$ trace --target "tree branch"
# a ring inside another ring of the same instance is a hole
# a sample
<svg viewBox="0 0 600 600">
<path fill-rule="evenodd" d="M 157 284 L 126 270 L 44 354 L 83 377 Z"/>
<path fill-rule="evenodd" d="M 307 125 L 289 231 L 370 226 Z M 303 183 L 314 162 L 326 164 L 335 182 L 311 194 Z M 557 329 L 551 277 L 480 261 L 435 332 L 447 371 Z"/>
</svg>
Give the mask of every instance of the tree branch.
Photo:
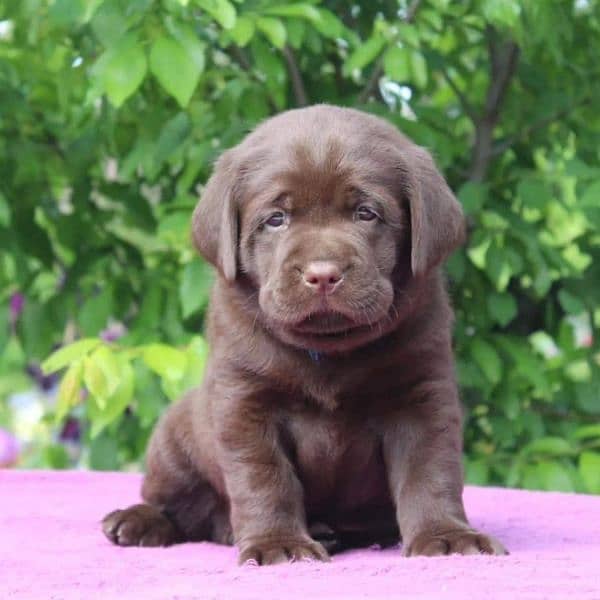
<svg viewBox="0 0 600 600">
<path fill-rule="evenodd" d="M 383 73 L 383 54 L 381 54 L 376 63 L 369 79 L 365 87 L 358 97 L 358 101 L 360 104 L 364 104 L 375 90 L 379 80 Z M 406 10 L 406 13 L 403 18 L 403 22 L 409 24 L 413 22 L 420 4 L 421 4 L 422 0 L 413 0 Z"/>
<path fill-rule="evenodd" d="M 450 76 L 446 69 L 441 68 L 441 74 L 457 97 L 466 114 L 475 122 L 477 119 L 477 114 L 475 109 L 466 96 L 458 87 L 454 81 Z"/>
<path fill-rule="evenodd" d="M 506 95 L 511 79 L 515 72 L 519 55 L 519 46 L 513 41 L 502 42 L 498 40 L 497 33 L 492 27 L 488 26 L 486 30 L 490 63 L 490 81 L 482 114 L 474 121 L 475 127 L 475 142 L 473 147 L 468 175 L 469 181 L 480 182 L 485 178 L 490 163 L 493 157 L 493 133 L 499 119 L 500 110 Z"/>
<path fill-rule="evenodd" d="M 297 60 L 291 47 L 287 45 L 283 48 L 282 52 L 287 65 L 288 70 L 291 80 L 297 107 L 301 107 L 309 105 L 308 97 L 301 73 L 298 66 Z"/>
<path fill-rule="evenodd" d="M 256 81 L 264 85 L 264 81 L 259 77 L 257 75 L 253 69 L 252 65 L 243 50 L 238 45 L 233 45 L 231 48 L 231 53 L 243 70 L 247 72 L 250 77 Z M 271 94 L 267 93 L 267 98 L 271 111 L 276 112 L 277 110 L 277 106 Z"/>
</svg>

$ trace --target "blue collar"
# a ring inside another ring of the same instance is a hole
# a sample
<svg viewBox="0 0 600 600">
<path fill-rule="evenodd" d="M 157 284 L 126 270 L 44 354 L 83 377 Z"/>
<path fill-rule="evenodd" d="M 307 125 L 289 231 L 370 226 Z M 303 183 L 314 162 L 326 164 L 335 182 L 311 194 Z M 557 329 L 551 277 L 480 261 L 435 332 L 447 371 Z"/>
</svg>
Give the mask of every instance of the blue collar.
<svg viewBox="0 0 600 600">
<path fill-rule="evenodd" d="M 310 357 L 312 361 L 316 363 L 320 363 L 322 359 L 323 355 L 321 352 L 314 350 L 308 350 L 309 357 Z"/>
</svg>

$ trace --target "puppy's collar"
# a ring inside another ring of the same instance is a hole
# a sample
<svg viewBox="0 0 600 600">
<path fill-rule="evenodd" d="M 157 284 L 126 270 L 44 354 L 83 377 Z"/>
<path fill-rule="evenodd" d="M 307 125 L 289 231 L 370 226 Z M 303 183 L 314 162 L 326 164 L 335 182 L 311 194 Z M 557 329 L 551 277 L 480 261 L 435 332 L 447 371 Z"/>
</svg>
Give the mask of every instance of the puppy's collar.
<svg viewBox="0 0 600 600">
<path fill-rule="evenodd" d="M 310 350 L 309 348 L 308 352 L 309 356 L 313 362 L 318 363 L 320 363 L 322 359 L 323 355 L 321 352 L 314 350 Z"/>
</svg>

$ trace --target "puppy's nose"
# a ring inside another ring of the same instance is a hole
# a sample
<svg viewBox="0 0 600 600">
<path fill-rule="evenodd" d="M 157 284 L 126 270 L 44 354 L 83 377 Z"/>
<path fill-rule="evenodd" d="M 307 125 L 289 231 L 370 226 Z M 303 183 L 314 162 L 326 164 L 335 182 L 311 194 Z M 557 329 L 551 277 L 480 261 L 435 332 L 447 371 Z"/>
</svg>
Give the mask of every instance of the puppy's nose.
<svg viewBox="0 0 600 600">
<path fill-rule="evenodd" d="M 305 284 L 316 292 L 326 294 L 330 294 L 336 289 L 343 279 L 343 275 L 341 270 L 334 262 L 326 261 L 316 261 L 308 264 L 303 273 L 303 280 Z"/>
</svg>

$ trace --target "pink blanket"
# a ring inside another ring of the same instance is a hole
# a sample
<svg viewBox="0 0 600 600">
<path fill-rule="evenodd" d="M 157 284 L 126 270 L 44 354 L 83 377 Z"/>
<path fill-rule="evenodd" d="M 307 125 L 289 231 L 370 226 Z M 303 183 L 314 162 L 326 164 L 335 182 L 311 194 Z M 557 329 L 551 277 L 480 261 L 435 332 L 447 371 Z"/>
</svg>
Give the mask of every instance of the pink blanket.
<svg viewBox="0 0 600 600">
<path fill-rule="evenodd" d="M 402 558 L 397 549 L 354 551 L 335 556 L 331 564 L 301 563 L 268 567 L 236 566 L 236 549 L 206 543 L 182 545 L 165 549 L 113 547 L 101 534 L 98 521 L 108 511 L 137 501 L 140 477 L 134 474 L 74 472 L 0 471 L 0 599 L 169 599 L 308 599 L 402 598 L 439 600 L 461 598 L 525 600 L 545 598 L 579 600 L 600 600 L 600 497 L 471 487 L 465 491 L 466 506 L 473 524 L 499 537 L 512 553 L 509 557 L 459 556 L 436 558 Z"/>
</svg>

